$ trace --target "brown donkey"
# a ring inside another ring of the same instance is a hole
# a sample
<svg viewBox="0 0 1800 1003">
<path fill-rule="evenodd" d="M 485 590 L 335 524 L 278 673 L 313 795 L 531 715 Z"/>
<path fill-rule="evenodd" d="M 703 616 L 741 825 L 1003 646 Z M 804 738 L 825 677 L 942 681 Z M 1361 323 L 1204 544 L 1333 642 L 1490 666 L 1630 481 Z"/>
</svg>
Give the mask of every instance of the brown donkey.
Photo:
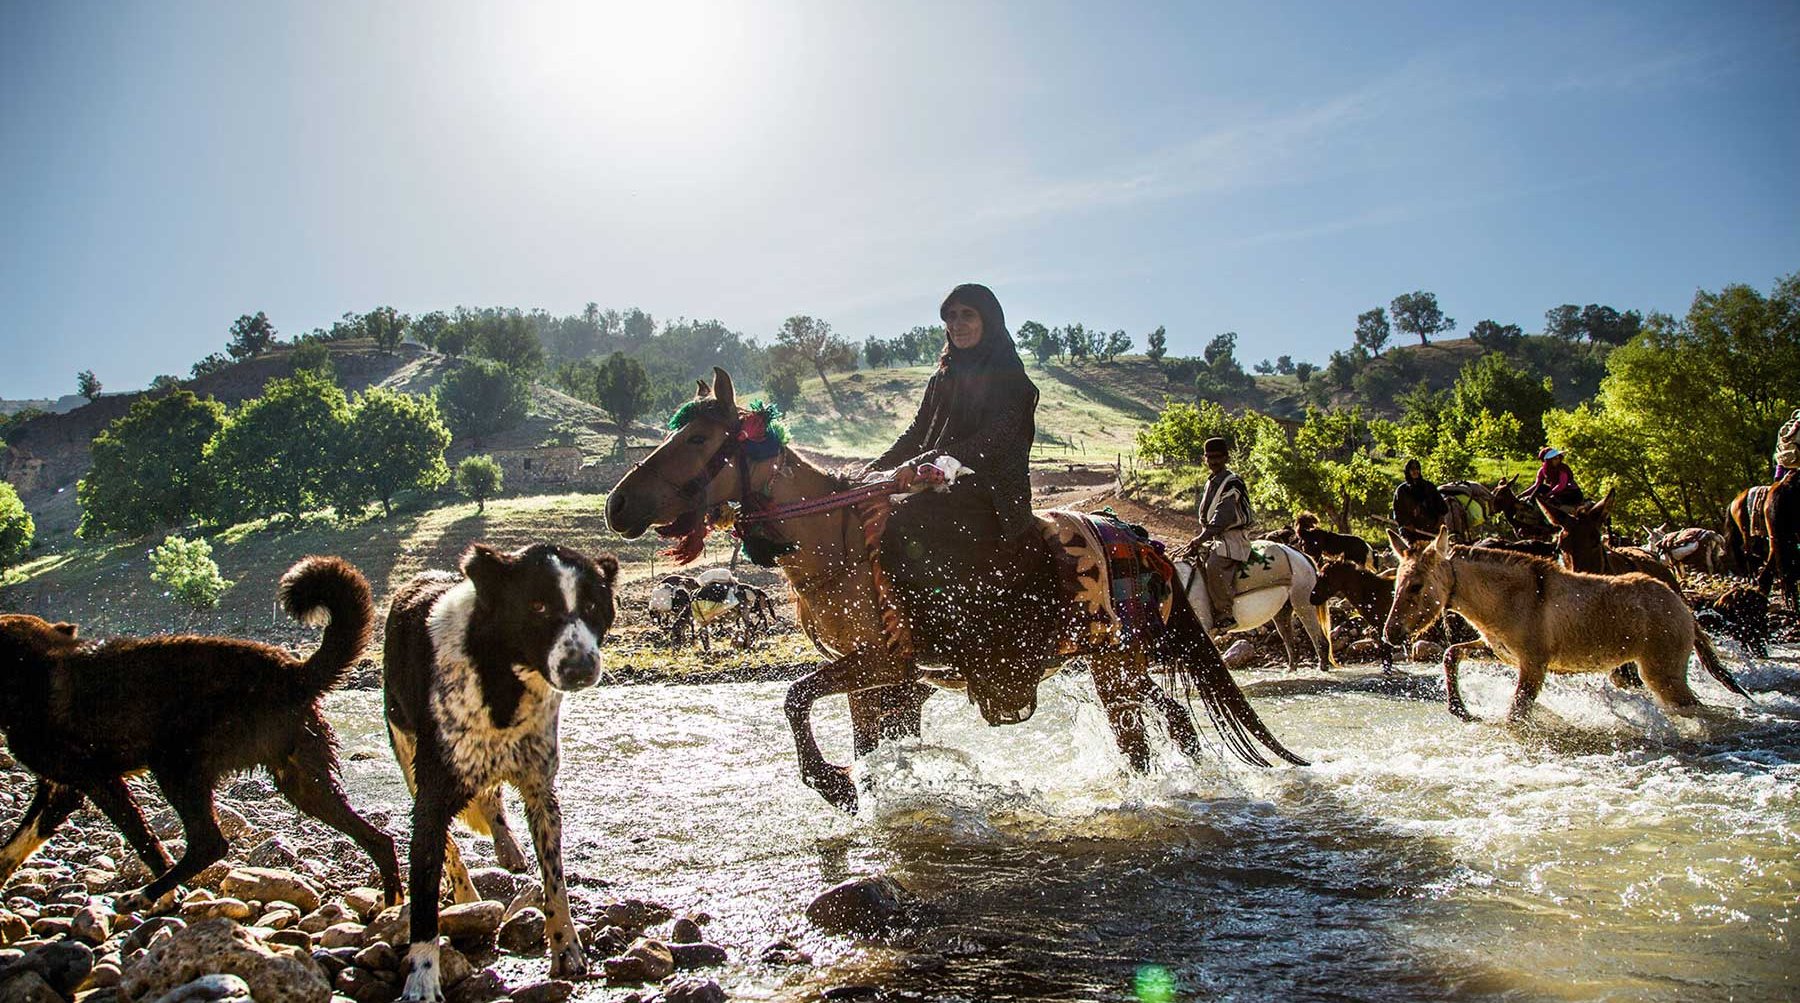
<svg viewBox="0 0 1800 1003">
<path fill-rule="evenodd" d="M 1485 647 L 1520 670 L 1509 718 L 1523 719 L 1536 698 L 1547 673 L 1605 672 L 1628 660 L 1637 663 L 1647 689 L 1667 711 L 1698 704 L 1686 680 L 1689 655 L 1696 653 L 1705 670 L 1734 693 L 1749 696 L 1724 668 L 1716 650 L 1681 597 L 1659 581 L 1642 574 L 1607 576 L 1570 572 L 1543 558 L 1452 545 L 1446 532 L 1432 541 L 1412 544 L 1390 531 L 1390 542 L 1401 563 L 1396 582 L 1396 599 L 1384 630 L 1388 642 L 1398 644 L 1426 629 L 1450 609 L 1460 614 L 1479 630 L 1482 640 L 1449 646 L 1443 657 L 1448 710 L 1463 720 L 1473 720 L 1462 701 L 1456 680 L 1460 657 Z"/>
<path fill-rule="evenodd" d="M 884 606 L 875 563 L 862 523 L 852 508 L 786 508 L 847 490 L 850 482 L 815 468 L 769 431 L 766 414 L 739 408 L 730 375 L 715 368 L 714 381 L 678 412 L 669 438 L 622 479 L 607 499 L 607 524 L 628 539 L 654 528 L 665 537 L 683 538 L 697 552 L 714 512 L 726 505 L 794 513 L 769 519 L 745 532 L 746 553 L 772 556 L 789 579 L 802 628 L 830 664 L 791 685 L 785 707 L 805 782 L 836 807 L 854 811 L 858 797 L 847 768 L 825 760 L 812 731 L 811 708 L 823 696 L 849 695 L 856 756 L 867 754 L 884 738 L 919 734 L 920 681 L 965 688 L 991 724 L 1025 719 L 1010 713 L 1006 698 L 1021 691 L 1027 716 L 1035 704 L 1036 683 L 1060 662 L 1057 629 L 1076 608 L 1062 598 L 1048 541 L 1027 541 L 1017 552 L 992 554 L 995 575 L 1006 575 L 1007 587 L 992 594 L 992 607 L 947 623 L 945 602 L 910 602 L 901 590 L 891 590 L 892 606 Z M 1305 764 L 1274 739 L 1233 680 L 1179 589 L 1168 628 L 1160 640 L 1141 638 L 1091 654 L 1092 677 L 1120 749 L 1137 770 L 1150 764 L 1143 717 L 1146 710 L 1162 714 L 1172 738 L 1192 758 L 1204 753 L 1187 709 L 1152 682 L 1147 669 L 1152 659 L 1171 666 L 1193 685 L 1227 746 L 1247 763 L 1269 765 L 1255 744 L 1290 762 Z M 914 657 L 894 643 L 897 623 L 906 628 Z M 950 674 L 922 673 L 919 664 L 950 667 Z"/>
<path fill-rule="evenodd" d="M 1379 632 L 1389 616 L 1394 594 L 1394 581 L 1349 561 L 1336 560 L 1325 563 L 1320 569 L 1316 583 L 1310 595 L 1312 606 L 1323 606 L 1333 597 L 1343 597 L 1361 617 Z M 1393 646 L 1378 637 L 1383 672 L 1393 672 Z"/>
</svg>

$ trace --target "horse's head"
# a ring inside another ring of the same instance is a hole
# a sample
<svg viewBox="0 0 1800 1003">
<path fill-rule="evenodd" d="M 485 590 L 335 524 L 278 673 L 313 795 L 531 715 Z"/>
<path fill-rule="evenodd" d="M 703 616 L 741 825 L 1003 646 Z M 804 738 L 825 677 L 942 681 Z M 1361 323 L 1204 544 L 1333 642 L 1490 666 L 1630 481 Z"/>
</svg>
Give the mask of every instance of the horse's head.
<svg viewBox="0 0 1800 1003">
<path fill-rule="evenodd" d="M 1557 541 L 1558 548 L 1567 558 L 1572 570 L 1590 573 L 1602 573 L 1605 568 L 1605 541 L 1603 535 L 1613 496 L 1611 490 L 1598 502 L 1589 502 L 1567 509 L 1539 501 L 1538 506 L 1548 521 L 1559 530 Z"/>
<path fill-rule="evenodd" d="M 1518 506 L 1518 500 L 1514 490 L 1516 474 L 1496 483 L 1490 491 L 1491 497 L 1496 507 L 1504 514 L 1510 517 Z"/>
<path fill-rule="evenodd" d="M 1355 580 L 1354 566 L 1345 561 L 1330 561 L 1323 564 L 1319 571 L 1315 584 L 1310 594 L 1310 603 L 1315 606 L 1323 606 L 1330 598 L 1345 594 Z"/>
<path fill-rule="evenodd" d="M 1450 562 L 1451 544 L 1448 530 L 1443 528 L 1433 540 L 1414 543 L 1392 530 L 1387 531 L 1391 546 L 1400 563 L 1396 577 L 1394 602 L 1382 632 L 1388 644 L 1401 644 L 1432 626 L 1446 611 L 1454 580 Z"/>
<path fill-rule="evenodd" d="M 708 513 L 717 506 L 741 496 L 749 462 L 779 452 L 779 434 L 769 427 L 766 414 L 739 409 L 730 375 L 715 366 L 712 384 L 698 380 L 696 397 L 677 411 L 667 437 L 652 453 L 625 475 L 607 498 L 606 515 L 608 526 L 627 538 L 635 538 L 654 527 L 661 535 L 680 538 L 678 559 L 691 548 L 695 557 L 706 536 Z"/>
</svg>

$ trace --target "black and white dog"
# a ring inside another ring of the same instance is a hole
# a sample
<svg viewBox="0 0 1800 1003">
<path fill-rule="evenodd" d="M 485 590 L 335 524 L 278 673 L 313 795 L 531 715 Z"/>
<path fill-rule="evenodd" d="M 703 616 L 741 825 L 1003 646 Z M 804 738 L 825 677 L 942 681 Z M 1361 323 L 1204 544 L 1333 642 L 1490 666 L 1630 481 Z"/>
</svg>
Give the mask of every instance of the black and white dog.
<svg viewBox="0 0 1800 1003">
<path fill-rule="evenodd" d="M 617 562 L 610 554 L 594 560 L 565 548 L 540 543 L 506 554 L 477 543 L 463 556 L 461 576 L 435 571 L 416 576 L 394 594 L 388 618 L 384 654 L 385 709 L 392 746 L 415 797 L 410 862 L 410 943 L 403 1000 L 441 1000 L 437 940 L 440 884 L 448 857 L 457 902 L 476 898 L 448 827 L 459 812 L 475 829 L 494 832 L 497 857 L 522 857 L 505 825 L 498 785 L 510 782 L 522 796 L 542 876 L 546 934 L 553 978 L 585 976 L 586 963 L 569 910 L 561 858 L 561 815 L 553 781 L 558 767 L 558 721 L 562 695 L 592 685 L 600 675 L 599 642 L 613 621 Z"/>
</svg>

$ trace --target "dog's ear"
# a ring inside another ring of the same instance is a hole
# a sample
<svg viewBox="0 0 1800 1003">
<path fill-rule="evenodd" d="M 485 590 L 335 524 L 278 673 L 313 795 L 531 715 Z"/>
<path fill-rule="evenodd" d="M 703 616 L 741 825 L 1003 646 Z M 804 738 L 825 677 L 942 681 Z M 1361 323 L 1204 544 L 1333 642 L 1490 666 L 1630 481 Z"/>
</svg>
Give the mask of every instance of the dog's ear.
<svg viewBox="0 0 1800 1003">
<path fill-rule="evenodd" d="M 475 543 L 466 551 L 460 565 L 462 573 L 475 584 L 477 593 L 490 592 L 497 588 L 499 581 L 512 562 L 508 556 L 485 544 Z"/>
<path fill-rule="evenodd" d="M 611 588 L 615 583 L 619 569 L 619 562 L 613 554 L 608 553 L 600 555 L 593 560 L 599 570 L 604 584 Z"/>
</svg>

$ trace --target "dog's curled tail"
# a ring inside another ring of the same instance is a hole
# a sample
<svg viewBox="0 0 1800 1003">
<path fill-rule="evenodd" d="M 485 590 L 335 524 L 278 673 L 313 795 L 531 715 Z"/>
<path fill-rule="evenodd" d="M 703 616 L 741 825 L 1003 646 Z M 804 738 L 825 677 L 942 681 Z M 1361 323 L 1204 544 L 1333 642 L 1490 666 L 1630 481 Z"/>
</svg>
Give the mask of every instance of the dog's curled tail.
<svg viewBox="0 0 1800 1003">
<path fill-rule="evenodd" d="M 1724 665 L 1716 648 L 1704 628 L 1696 621 L 1694 628 L 1694 638 L 1696 654 L 1702 666 L 1709 674 L 1733 693 L 1749 698 L 1751 694 L 1737 682 Z"/>
<path fill-rule="evenodd" d="M 326 627 L 320 646 L 301 666 L 302 682 L 309 691 L 321 693 L 338 685 L 367 648 L 373 635 L 374 611 L 370 588 L 361 573 L 343 558 L 316 555 L 303 558 L 283 574 L 278 591 L 279 602 L 289 615 L 302 622 Z"/>
</svg>

